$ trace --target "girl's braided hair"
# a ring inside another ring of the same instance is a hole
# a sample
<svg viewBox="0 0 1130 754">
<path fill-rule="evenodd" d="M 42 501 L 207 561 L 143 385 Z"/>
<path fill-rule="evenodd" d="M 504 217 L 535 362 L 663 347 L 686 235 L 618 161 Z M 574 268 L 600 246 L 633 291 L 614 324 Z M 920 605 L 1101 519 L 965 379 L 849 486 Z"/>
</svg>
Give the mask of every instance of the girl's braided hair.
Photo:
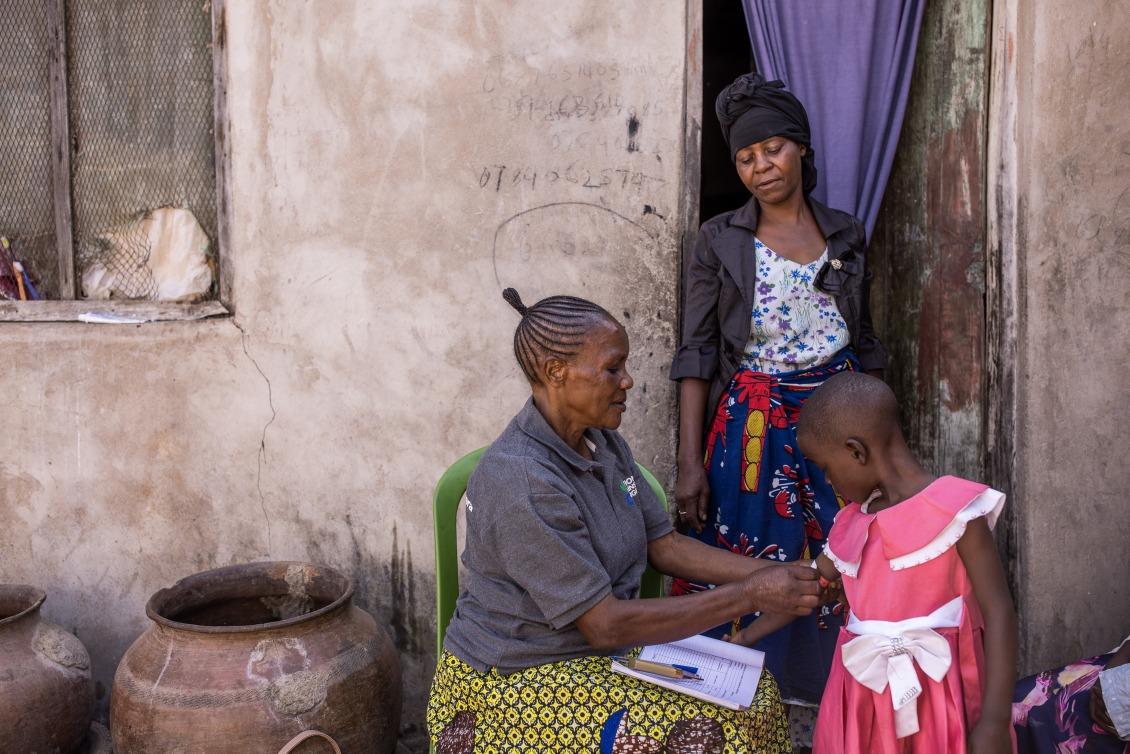
<svg viewBox="0 0 1130 754">
<path fill-rule="evenodd" d="M 581 298 L 563 295 L 547 297 L 528 307 L 524 305 L 517 291 L 513 288 L 506 288 L 503 292 L 503 298 L 523 316 L 514 334 L 514 353 L 519 364 L 530 382 L 536 384 L 541 382 L 538 373 L 538 364 L 545 359 L 552 357 L 570 359 L 582 350 L 586 335 L 593 325 L 601 321 L 619 324 L 610 313 L 598 305 Z"/>
</svg>

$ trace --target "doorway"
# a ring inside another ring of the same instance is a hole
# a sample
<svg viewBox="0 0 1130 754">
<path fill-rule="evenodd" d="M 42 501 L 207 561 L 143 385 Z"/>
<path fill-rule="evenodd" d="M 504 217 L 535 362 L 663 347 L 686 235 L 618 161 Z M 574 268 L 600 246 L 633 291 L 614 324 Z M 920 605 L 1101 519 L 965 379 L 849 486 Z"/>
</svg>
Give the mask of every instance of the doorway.
<svg viewBox="0 0 1130 754">
<path fill-rule="evenodd" d="M 991 3 L 987 0 L 940 0 L 926 4 L 909 97 L 899 145 L 870 245 L 872 320 L 892 359 L 886 377 L 900 398 L 903 428 L 914 451 L 935 471 L 986 480 L 984 431 L 986 396 L 986 248 L 985 179 Z M 742 0 L 701 0 L 702 38 L 699 222 L 741 206 L 749 197 L 732 164 L 713 111 L 716 95 L 737 76 L 755 69 Z"/>
<path fill-rule="evenodd" d="M 714 102 L 720 91 L 738 76 L 753 70 L 754 66 L 744 11 L 740 0 L 704 0 L 702 7 L 702 101 L 699 121 L 702 125 L 700 162 L 699 219 L 704 221 L 721 213 L 738 208 L 749 199 L 749 192 L 739 180 L 714 113 Z"/>
</svg>

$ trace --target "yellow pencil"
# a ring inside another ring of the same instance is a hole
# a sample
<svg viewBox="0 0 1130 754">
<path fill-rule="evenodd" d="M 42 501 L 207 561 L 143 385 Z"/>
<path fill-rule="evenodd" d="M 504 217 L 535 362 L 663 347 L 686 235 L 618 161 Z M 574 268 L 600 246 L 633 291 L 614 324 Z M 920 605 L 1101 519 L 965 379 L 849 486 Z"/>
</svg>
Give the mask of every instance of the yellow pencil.
<svg viewBox="0 0 1130 754">
<path fill-rule="evenodd" d="M 685 666 L 672 665 L 627 657 L 613 656 L 612 660 L 624 666 L 638 671 L 669 678 L 689 680 L 703 680 L 701 676 L 697 675 L 697 668 L 692 668 Z"/>
</svg>

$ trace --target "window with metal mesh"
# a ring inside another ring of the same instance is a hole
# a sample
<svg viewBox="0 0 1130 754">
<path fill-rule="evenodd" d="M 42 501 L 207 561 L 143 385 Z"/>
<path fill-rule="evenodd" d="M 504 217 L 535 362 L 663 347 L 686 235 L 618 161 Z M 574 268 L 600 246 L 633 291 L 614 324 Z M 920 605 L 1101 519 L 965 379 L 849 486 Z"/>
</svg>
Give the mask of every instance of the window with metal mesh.
<svg viewBox="0 0 1130 754">
<path fill-rule="evenodd" d="M 52 192 L 49 68 L 51 47 L 48 3 L 23 0 L 0 0 L 0 57 L 0 90 L 4 93 L 0 113 L 0 235 L 9 239 L 12 253 L 23 262 L 30 276 L 37 281 L 44 296 L 58 297 L 58 260 Z M 0 268 L 0 298 L 19 298 L 19 291 L 11 265 L 3 264 Z"/>
<path fill-rule="evenodd" d="M 216 199 L 211 8 L 206 0 L 35 0 L 0 0 L 0 53 L 8 57 L 0 71 L 7 98 L 0 110 L 0 165 L 9 166 L 0 180 L 0 234 L 12 240 L 12 256 L 22 261 L 45 299 L 79 297 L 176 300 L 160 277 L 207 273 L 207 281 L 216 281 Z M 52 169 L 50 103 L 65 89 L 69 170 Z M 184 229 L 200 253 L 193 260 L 193 271 L 177 268 L 178 259 L 159 258 L 164 237 Z M 48 75 L 52 44 L 51 21 L 65 29 L 65 72 L 53 78 Z M 60 290 L 60 261 L 73 263 L 74 290 Z M 59 212 L 66 214 L 72 234 L 71 246 L 55 237 Z M 189 298 L 215 298 L 217 284 L 208 282 Z M 61 202 L 52 191 L 53 180 L 64 180 L 69 187 Z M 0 297 L 7 293 L 0 268 Z"/>
</svg>

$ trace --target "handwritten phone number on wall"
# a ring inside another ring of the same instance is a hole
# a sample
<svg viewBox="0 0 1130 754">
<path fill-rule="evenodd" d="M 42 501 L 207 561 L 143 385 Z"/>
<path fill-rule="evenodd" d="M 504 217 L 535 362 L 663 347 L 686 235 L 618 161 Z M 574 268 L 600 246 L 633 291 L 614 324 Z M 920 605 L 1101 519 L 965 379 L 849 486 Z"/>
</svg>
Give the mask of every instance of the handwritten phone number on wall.
<svg viewBox="0 0 1130 754">
<path fill-rule="evenodd" d="M 584 188 L 595 189 L 608 188 L 644 190 L 667 183 L 666 179 L 629 168 L 589 168 L 572 164 L 564 168 L 536 168 L 528 166 L 511 166 L 498 164 L 479 168 L 477 178 L 480 189 L 500 192 L 504 189 L 528 187 L 531 191 L 540 186 L 552 185 L 563 181 Z"/>
</svg>

